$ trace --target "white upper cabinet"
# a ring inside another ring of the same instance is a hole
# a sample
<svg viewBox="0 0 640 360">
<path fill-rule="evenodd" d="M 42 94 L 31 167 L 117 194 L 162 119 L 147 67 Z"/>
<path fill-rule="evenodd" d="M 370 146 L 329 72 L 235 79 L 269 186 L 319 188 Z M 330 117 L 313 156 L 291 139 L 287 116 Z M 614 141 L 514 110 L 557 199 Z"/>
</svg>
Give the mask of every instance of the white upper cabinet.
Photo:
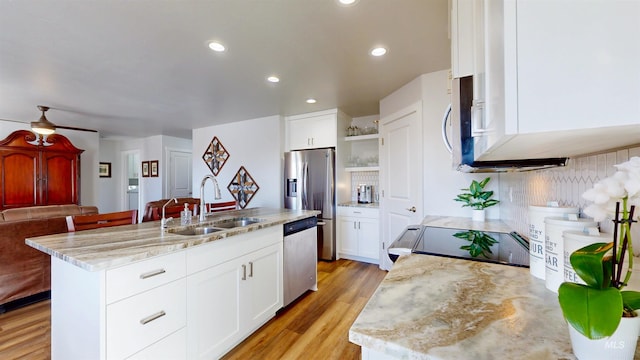
<svg viewBox="0 0 640 360">
<path fill-rule="evenodd" d="M 469 62 L 473 63 L 474 87 L 474 103 L 473 116 L 477 125 L 474 134 L 476 160 L 488 160 L 573 156 L 637 144 L 640 137 L 640 23 L 640 2 L 624 0 L 596 0 L 580 2 L 573 0 L 495 0 L 471 1 L 457 0 L 452 3 L 452 53 L 454 77 L 468 75 Z M 472 48 L 468 44 L 468 29 L 473 27 Z M 472 56 L 461 50 L 461 46 L 474 49 Z M 470 11 L 473 15 L 472 24 L 465 23 Z"/>
<path fill-rule="evenodd" d="M 288 146 L 288 150 L 295 150 L 332 147 L 337 147 L 338 131 L 338 123 L 343 115 L 337 109 L 329 110 L 300 115 L 290 116 L 286 118 L 286 123 Z"/>
</svg>

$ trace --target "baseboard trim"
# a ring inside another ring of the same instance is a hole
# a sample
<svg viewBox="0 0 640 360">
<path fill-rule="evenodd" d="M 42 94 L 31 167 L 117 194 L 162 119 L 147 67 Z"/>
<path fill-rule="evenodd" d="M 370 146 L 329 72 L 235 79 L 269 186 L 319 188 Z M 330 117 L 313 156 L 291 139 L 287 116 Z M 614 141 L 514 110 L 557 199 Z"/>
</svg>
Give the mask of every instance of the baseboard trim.
<svg viewBox="0 0 640 360">
<path fill-rule="evenodd" d="M 35 303 L 40 301 L 47 300 L 51 298 L 51 291 L 46 291 L 36 294 L 32 295 L 19 299 L 14 300 L 4 304 L 0 304 L 0 314 L 1 314 Z"/>
</svg>

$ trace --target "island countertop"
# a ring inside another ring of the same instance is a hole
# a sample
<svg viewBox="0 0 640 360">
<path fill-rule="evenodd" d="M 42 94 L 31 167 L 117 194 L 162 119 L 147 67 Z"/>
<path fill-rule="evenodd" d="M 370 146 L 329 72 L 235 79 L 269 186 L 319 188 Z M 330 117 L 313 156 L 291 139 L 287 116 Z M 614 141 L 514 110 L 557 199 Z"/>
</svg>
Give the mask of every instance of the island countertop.
<svg viewBox="0 0 640 360">
<path fill-rule="evenodd" d="M 169 229 L 162 232 L 159 221 L 149 222 L 68 233 L 57 234 L 25 239 L 26 244 L 49 255 L 70 263 L 89 271 L 98 271 L 128 264 L 137 261 L 237 235 L 318 215 L 320 211 L 310 210 L 299 210 L 260 208 L 227 211 L 218 213 L 208 216 L 204 222 L 185 226 L 178 226 L 170 224 Z M 190 227 L 205 226 L 218 221 L 237 217 L 259 218 L 260 222 L 241 227 L 226 229 L 208 234 L 187 236 L 173 233 Z"/>
<path fill-rule="evenodd" d="M 529 275 L 529 269 L 482 262 L 426 255 L 414 254 L 400 257 L 349 330 L 349 340 L 369 350 L 388 355 L 392 358 L 417 359 L 575 359 L 570 344 L 568 328 L 559 307 L 556 294 L 546 289 L 544 282 Z"/>
</svg>

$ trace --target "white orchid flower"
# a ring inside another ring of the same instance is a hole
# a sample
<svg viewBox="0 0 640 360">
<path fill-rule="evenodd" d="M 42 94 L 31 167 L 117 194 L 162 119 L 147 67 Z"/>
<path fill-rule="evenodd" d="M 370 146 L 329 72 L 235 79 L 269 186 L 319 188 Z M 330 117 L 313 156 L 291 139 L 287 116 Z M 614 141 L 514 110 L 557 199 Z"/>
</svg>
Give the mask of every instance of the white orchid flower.
<svg viewBox="0 0 640 360">
<path fill-rule="evenodd" d="M 593 188 L 588 190 L 583 193 L 583 198 L 593 203 L 585 208 L 583 212 L 587 215 L 594 218 L 595 221 L 602 221 L 608 218 L 613 218 L 615 211 L 615 204 L 626 197 L 628 206 L 633 205 L 640 206 L 640 157 L 633 157 L 628 161 L 614 166 L 619 170 L 615 174 L 594 184 Z M 640 214 L 636 213 L 636 216 Z"/>
</svg>

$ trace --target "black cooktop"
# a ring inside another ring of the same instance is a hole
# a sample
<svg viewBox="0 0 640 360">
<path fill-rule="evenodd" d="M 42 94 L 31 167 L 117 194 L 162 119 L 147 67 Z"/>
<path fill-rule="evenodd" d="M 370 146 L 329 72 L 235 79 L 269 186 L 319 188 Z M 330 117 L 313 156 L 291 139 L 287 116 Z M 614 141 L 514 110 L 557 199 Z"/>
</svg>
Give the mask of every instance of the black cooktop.
<svg viewBox="0 0 640 360">
<path fill-rule="evenodd" d="M 434 227 L 418 225 L 414 225 L 406 228 L 404 232 L 396 239 L 389 249 L 390 258 L 394 261 L 400 253 L 410 251 L 414 253 L 441 256 L 496 263 L 514 266 L 529 267 L 529 249 L 527 240 L 515 232 L 509 233 L 502 233 L 483 231 Z"/>
</svg>

